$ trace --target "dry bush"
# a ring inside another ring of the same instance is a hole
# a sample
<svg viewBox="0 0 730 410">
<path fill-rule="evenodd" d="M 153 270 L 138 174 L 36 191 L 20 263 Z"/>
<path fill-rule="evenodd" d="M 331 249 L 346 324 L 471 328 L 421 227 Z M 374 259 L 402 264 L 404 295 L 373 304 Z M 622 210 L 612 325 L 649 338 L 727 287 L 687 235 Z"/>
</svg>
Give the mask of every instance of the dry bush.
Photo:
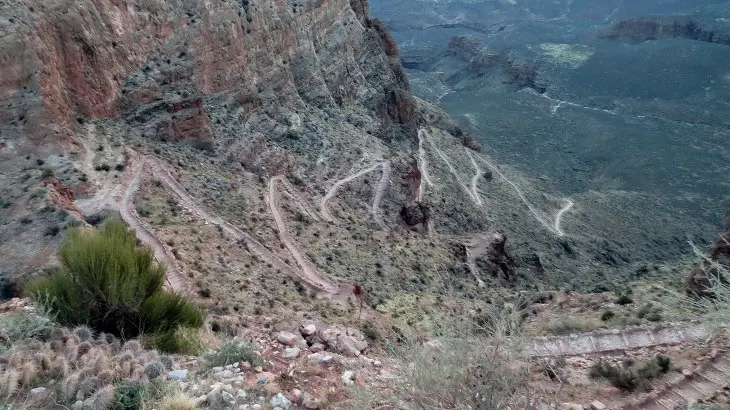
<svg viewBox="0 0 730 410">
<path fill-rule="evenodd" d="M 192 410 L 196 409 L 196 407 L 192 400 L 188 397 L 181 393 L 177 393 L 166 397 L 161 401 L 160 410 Z"/>
<path fill-rule="evenodd" d="M 31 339 L 15 343 L 4 355 L 0 356 L 0 397 L 12 402 L 23 402 L 31 388 L 45 387 L 52 391 L 49 401 L 58 405 L 69 405 L 79 400 L 85 401 L 88 408 L 103 408 L 115 398 L 115 385 L 121 382 L 138 382 L 145 383 L 153 377 L 162 376 L 170 366 L 170 358 L 160 357 L 157 352 L 144 350 L 138 342 L 133 340 L 123 344 L 113 336 L 103 333 L 96 336 L 87 328 L 81 327 L 73 330 L 59 328 L 52 331 L 49 340 L 45 342 Z"/>
<path fill-rule="evenodd" d="M 407 403 L 409 408 L 422 409 L 450 409 L 461 408 L 484 409 L 503 409 L 518 401 L 523 401 L 527 396 L 526 384 L 528 375 L 525 358 L 519 353 L 521 341 L 518 335 L 519 314 L 512 308 L 489 312 L 487 321 L 483 312 L 478 318 L 472 317 L 438 330 L 439 337 L 423 344 L 407 336 L 401 344 L 392 348 L 393 355 L 404 365 L 398 373 L 401 377 L 397 379 L 383 392 L 357 391 L 354 399 L 347 403 L 345 407 L 354 409 L 371 408 L 398 403 Z"/>
</svg>

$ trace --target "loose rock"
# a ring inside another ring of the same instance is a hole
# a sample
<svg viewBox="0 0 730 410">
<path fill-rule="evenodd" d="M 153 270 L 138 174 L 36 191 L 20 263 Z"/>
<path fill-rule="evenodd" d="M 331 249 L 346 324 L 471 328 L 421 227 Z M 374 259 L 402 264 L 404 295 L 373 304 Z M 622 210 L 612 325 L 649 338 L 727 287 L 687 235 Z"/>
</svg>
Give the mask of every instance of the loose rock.
<svg viewBox="0 0 730 410">
<path fill-rule="evenodd" d="M 282 409 L 287 410 L 291 408 L 291 403 L 282 393 L 278 393 L 277 395 L 271 398 L 270 402 L 273 407 L 278 407 Z"/>
</svg>

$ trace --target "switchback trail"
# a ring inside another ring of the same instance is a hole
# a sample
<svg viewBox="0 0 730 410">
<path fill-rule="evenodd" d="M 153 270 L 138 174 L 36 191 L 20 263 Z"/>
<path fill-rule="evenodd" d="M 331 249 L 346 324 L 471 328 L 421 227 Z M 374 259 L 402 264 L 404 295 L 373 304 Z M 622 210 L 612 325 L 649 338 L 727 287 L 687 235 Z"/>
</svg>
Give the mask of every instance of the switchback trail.
<svg viewBox="0 0 730 410">
<path fill-rule="evenodd" d="M 160 262 L 164 263 L 166 270 L 166 280 L 170 288 L 174 291 L 184 293 L 189 291 L 188 283 L 180 267 L 174 257 L 170 255 L 162 242 L 148 229 L 146 225 L 139 216 L 134 206 L 133 200 L 135 192 L 138 190 L 140 178 L 145 165 L 144 159 L 132 167 L 131 179 L 128 182 L 119 209 L 120 214 L 122 218 L 136 233 L 139 240 L 148 245 L 152 249 L 156 259 Z M 106 202 L 106 192 L 101 192 Z"/>
<path fill-rule="evenodd" d="M 428 172 L 428 165 L 426 157 L 426 153 L 423 144 L 423 140 L 426 133 L 425 129 L 418 129 L 418 138 L 419 142 L 418 147 L 418 166 L 421 173 L 421 179 L 419 184 L 417 197 L 417 201 L 422 202 L 424 190 L 423 183 L 425 181 L 428 186 L 433 186 L 433 183 Z"/>
<path fill-rule="evenodd" d="M 282 176 L 274 178 L 278 178 L 278 182 L 282 185 L 286 193 L 292 197 L 296 203 L 303 213 L 307 215 L 315 221 L 321 221 L 321 218 L 319 214 L 302 195 L 290 182 L 287 178 Z"/>
<path fill-rule="evenodd" d="M 684 372 L 673 380 L 665 384 L 662 389 L 658 389 L 639 399 L 631 401 L 618 408 L 622 410 L 672 410 L 694 404 L 702 400 L 710 399 L 713 395 L 730 386 L 730 357 L 726 354 L 716 354 L 696 367 L 693 371 Z"/>
<path fill-rule="evenodd" d="M 632 328 L 619 331 L 612 331 L 594 332 L 558 337 L 548 337 L 535 340 L 527 349 L 527 353 L 532 357 L 574 356 L 621 351 L 633 350 L 641 348 L 662 345 L 672 345 L 709 338 L 711 333 L 706 326 L 692 324 L 650 328 Z"/>
<path fill-rule="evenodd" d="M 526 197 L 521 189 L 488 160 L 482 156 L 473 154 L 468 148 L 464 148 L 473 166 L 475 173 L 471 180 L 471 186 L 467 187 L 461 180 L 459 174 L 443 152 L 435 144 L 426 130 L 422 128 L 419 131 L 419 158 L 421 158 L 421 139 L 425 138 L 447 166 L 450 172 L 462 188 L 477 206 L 483 205 L 483 201 L 478 192 L 478 185 L 479 179 L 484 173 L 477 163 L 477 159 L 486 165 L 512 187 L 520 199 L 527 207 L 530 212 L 537 221 L 547 229 L 558 236 L 564 236 L 565 234 L 561 228 L 562 216 L 574 206 L 574 202 L 570 199 L 566 199 L 566 204 L 557 214 L 552 224 L 546 221 L 541 214 Z M 421 186 L 418 190 L 422 190 Z"/>
<path fill-rule="evenodd" d="M 331 282 L 320 275 L 314 265 L 298 247 L 291 236 L 284 218 L 281 214 L 278 204 L 278 200 L 277 195 L 278 191 L 276 185 L 279 183 L 285 184 L 283 176 L 277 176 L 270 179 L 268 184 L 269 190 L 268 198 L 269 206 L 277 226 L 280 238 L 282 242 L 300 267 L 304 280 L 314 286 L 329 293 L 336 293 L 339 289 L 337 285 Z"/>
<path fill-rule="evenodd" d="M 566 205 L 557 213 L 554 224 L 554 229 L 556 233 L 560 236 L 565 236 L 564 232 L 561 230 L 560 226 L 561 220 L 563 215 L 571 209 L 575 205 L 573 201 L 569 199 L 566 199 Z"/>
<path fill-rule="evenodd" d="M 311 281 L 307 273 L 296 270 L 287 265 L 283 260 L 247 233 L 234 226 L 225 220 L 210 213 L 191 196 L 181 184 L 160 164 L 156 160 L 152 160 L 152 167 L 155 175 L 171 189 L 176 194 L 187 209 L 202 219 L 221 228 L 222 231 L 237 241 L 241 241 L 245 242 L 248 248 L 261 259 L 275 268 L 292 276 L 298 276 L 306 283 L 316 289 L 329 293 L 335 293 L 329 286 L 325 286 L 321 283 L 317 281 Z"/>
<path fill-rule="evenodd" d="M 462 182 L 458 172 L 457 171 L 446 156 L 436 145 L 432 140 L 426 132 L 426 138 L 432 147 L 447 166 L 451 174 L 453 175 L 457 182 L 472 200 L 475 204 L 480 206 L 484 203 L 481 198 L 477 192 L 471 189 L 465 184 Z M 479 172 L 478 166 L 476 171 Z"/>
<path fill-rule="evenodd" d="M 343 185 L 368 173 L 372 172 L 379 167 L 383 168 L 383 173 L 390 172 L 390 165 L 389 161 L 384 161 L 350 175 L 338 181 L 333 185 L 320 202 L 320 212 L 324 219 L 330 222 L 336 222 L 336 218 L 331 214 L 328 207 L 328 203 L 336 193 Z M 381 177 L 381 183 L 383 183 L 382 189 L 384 189 L 387 184 L 387 178 L 384 182 Z M 379 186 L 376 190 L 375 196 L 378 197 L 378 190 L 382 188 Z M 380 193 L 380 197 L 382 198 L 382 193 Z"/>
<path fill-rule="evenodd" d="M 382 201 L 383 196 L 390 179 L 391 170 L 391 166 L 390 162 L 384 162 L 382 165 L 382 174 L 375 191 L 371 211 L 376 222 L 380 227 L 382 229 L 387 230 L 388 228 L 383 219 L 380 204 Z"/>
</svg>

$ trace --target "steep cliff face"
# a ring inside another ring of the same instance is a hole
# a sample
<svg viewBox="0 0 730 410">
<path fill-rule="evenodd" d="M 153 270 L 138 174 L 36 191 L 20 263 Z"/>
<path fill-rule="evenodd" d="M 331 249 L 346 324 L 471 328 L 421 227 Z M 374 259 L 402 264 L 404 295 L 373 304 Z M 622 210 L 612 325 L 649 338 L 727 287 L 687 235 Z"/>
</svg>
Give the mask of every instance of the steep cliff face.
<svg viewBox="0 0 730 410">
<path fill-rule="evenodd" d="M 30 142 L 19 138 L 14 142 L 26 150 L 34 150 L 41 144 L 58 142 L 58 136 L 72 137 L 76 126 L 76 117 L 107 118 L 128 114 L 145 105 L 147 111 L 166 114 L 136 119 L 142 122 L 155 119 L 155 130 L 173 139 L 211 140 L 209 117 L 203 103 L 206 96 L 224 93 L 236 94 L 236 102 L 249 111 L 261 107 L 261 94 L 266 92 L 275 94 L 278 104 L 293 106 L 304 104 L 323 106 L 363 104 L 375 112 L 394 113 L 396 122 L 406 121 L 397 109 L 386 108 L 388 104 L 398 104 L 392 96 L 408 88 L 389 34 L 367 16 L 367 2 L 354 0 L 270 1 L 238 1 L 144 0 L 133 3 L 113 0 L 65 0 L 31 1 L 15 0 L 1 5 L 3 17 L 1 41 L 3 81 L 0 85 L 0 115 L 3 125 L 3 139 L 10 135 L 31 137 Z"/>
<path fill-rule="evenodd" d="M 56 237 L 43 235 L 44 229 L 33 213 L 59 205 L 52 194 L 41 204 L 45 191 L 42 181 L 54 172 L 68 189 L 69 198 L 81 199 L 119 183 L 126 162 L 123 150 L 133 147 L 168 155 L 190 145 L 201 150 L 199 156 L 212 155 L 264 177 L 306 170 L 313 184 L 328 177 L 326 167 L 314 169 L 316 159 L 328 158 L 327 167 L 350 167 L 358 152 L 392 156 L 387 140 L 415 140 L 417 109 L 394 42 L 383 25 L 369 17 L 367 0 L 80 0 L 15 0 L 0 2 L 0 172 L 6 176 L 0 183 L 7 195 L 2 199 L 1 215 L 5 227 L 0 235 L 0 275 L 39 267 L 52 255 Z M 70 205 L 63 215 L 78 215 Z"/>
<path fill-rule="evenodd" d="M 726 45 L 730 45 L 730 27 L 719 25 L 706 24 L 686 17 L 669 18 L 665 17 L 644 17 L 620 21 L 613 25 L 606 36 L 610 38 L 618 38 L 636 41 L 642 41 L 671 38 L 682 38 Z"/>
</svg>

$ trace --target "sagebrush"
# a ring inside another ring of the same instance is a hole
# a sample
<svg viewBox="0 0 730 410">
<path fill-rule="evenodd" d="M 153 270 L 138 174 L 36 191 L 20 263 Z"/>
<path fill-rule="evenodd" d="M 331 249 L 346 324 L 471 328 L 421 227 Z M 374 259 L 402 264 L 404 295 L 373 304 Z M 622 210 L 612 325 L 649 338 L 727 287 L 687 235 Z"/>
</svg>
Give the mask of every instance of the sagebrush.
<svg viewBox="0 0 730 410">
<path fill-rule="evenodd" d="M 180 327 L 199 328 L 203 323 L 202 311 L 180 295 L 162 289 L 165 278 L 165 269 L 163 265 L 155 261 L 151 249 L 139 245 L 135 233 L 127 228 L 123 222 L 116 217 L 106 221 L 97 229 L 73 229 L 59 248 L 59 256 L 62 266 L 49 276 L 31 281 L 26 288 L 28 294 L 46 309 L 54 314 L 58 323 L 70 326 L 87 325 L 98 331 L 113 334 L 127 340 L 143 334 L 158 335 L 160 340 L 168 340 Z M 174 344 L 164 343 L 159 346 L 161 350 L 170 351 Z"/>
</svg>

